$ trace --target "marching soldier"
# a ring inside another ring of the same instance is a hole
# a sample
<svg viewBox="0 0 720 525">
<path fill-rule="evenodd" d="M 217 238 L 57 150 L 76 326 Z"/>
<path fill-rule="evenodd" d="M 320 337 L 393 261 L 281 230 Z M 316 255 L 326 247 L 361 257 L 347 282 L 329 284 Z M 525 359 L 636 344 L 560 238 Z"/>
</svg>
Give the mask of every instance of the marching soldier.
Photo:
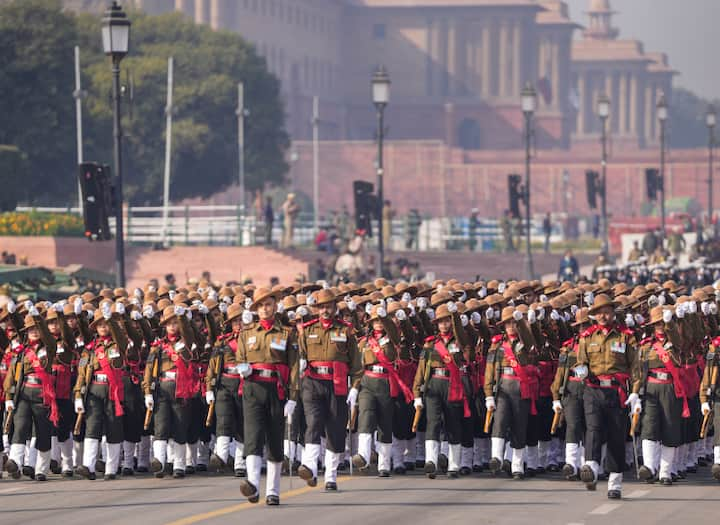
<svg viewBox="0 0 720 525">
<path fill-rule="evenodd" d="M 298 396 L 298 359 L 294 342 L 296 336 L 294 330 L 281 324 L 276 318 L 278 298 L 275 292 L 268 288 L 256 288 L 250 309 L 257 312 L 259 321 L 241 331 L 238 341 L 237 360 L 241 373 L 245 378 L 243 389 L 243 404 L 247 477 L 241 484 L 241 493 L 252 503 L 258 502 L 263 450 L 267 445 L 266 505 L 278 505 L 283 456 L 284 421 L 291 419 Z"/>
<path fill-rule="evenodd" d="M 354 383 L 362 377 L 362 364 L 352 326 L 336 317 L 336 296 L 331 290 L 324 289 L 317 292 L 314 304 L 318 317 L 301 325 L 299 338 L 301 355 L 300 369 L 307 363 L 301 393 L 307 427 L 301 464 L 297 474 L 311 486 L 316 486 L 321 436 L 326 436 L 325 475 L 325 489 L 332 491 L 337 490 L 337 469 L 345 449 L 345 435 L 348 418 L 348 406 L 352 407 L 357 403 L 358 389 L 348 390 L 348 377 Z"/>
<path fill-rule="evenodd" d="M 588 490 L 595 490 L 600 470 L 601 452 L 603 438 L 607 438 L 608 499 L 621 499 L 622 473 L 625 460 L 625 438 L 627 434 L 628 418 L 624 407 L 629 406 L 632 414 L 639 414 L 643 408 L 638 394 L 640 387 L 640 372 L 636 339 L 629 329 L 619 327 L 615 320 L 614 303 L 606 294 L 596 296 L 588 313 L 595 316 L 596 324 L 589 328 L 579 342 L 577 363 L 574 369 L 576 377 L 585 378 L 586 386 L 583 396 L 586 426 L 585 445 L 585 464 L 580 470 L 580 478 L 585 483 Z"/>
<path fill-rule="evenodd" d="M 6 411 L 12 414 L 12 423 L 13 429 L 8 460 L 6 466 L 7 472 L 15 479 L 19 478 L 27 441 L 32 437 L 33 429 L 36 440 L 37 458 L 34 468 L 36 481 L 46 481 L 49 469 L 51 457 L 51 438 L 53 426 L 59 423 L 59 414 L 51 372 L 56 356 L 56 341 L 49 332 L 45 323 L 35 306 L 29 302 L 25 306 L 27 313 L 22 330 L 25 332 L 21 348 L 12 361 L 10 370 L 5 379 L 4 386 Z"/>
</svg>

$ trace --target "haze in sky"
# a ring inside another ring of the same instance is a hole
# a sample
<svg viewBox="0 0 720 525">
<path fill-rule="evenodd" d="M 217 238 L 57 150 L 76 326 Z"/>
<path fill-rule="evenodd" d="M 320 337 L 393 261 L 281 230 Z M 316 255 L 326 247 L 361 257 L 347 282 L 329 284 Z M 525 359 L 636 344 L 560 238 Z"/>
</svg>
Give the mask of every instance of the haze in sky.
<svg viewBox="0 0 720 525">
<path fill-rule="evenodd" d="M 665 52 L 668 56 L 670 66 L 679 72 L 674 81 L 675 87 L 683 87 L 692 91 L 703 98 L 714 99 L 720 98 L 720 58 L 715 47 L 719 42 L 717 28 L 720 21 L 720 0 L 610 0 L 611 8 L 618 13 L 613 18 L 614 24 L 620 31 L 620 38 L 641 40 L 646 51 Z M 588 19 L 586 13 L 590 0 L 565 0 L 569 7 L 571 19 L 586 26 Z M 582 34 L 578 31 L 575 38 Z"/>
</svg>

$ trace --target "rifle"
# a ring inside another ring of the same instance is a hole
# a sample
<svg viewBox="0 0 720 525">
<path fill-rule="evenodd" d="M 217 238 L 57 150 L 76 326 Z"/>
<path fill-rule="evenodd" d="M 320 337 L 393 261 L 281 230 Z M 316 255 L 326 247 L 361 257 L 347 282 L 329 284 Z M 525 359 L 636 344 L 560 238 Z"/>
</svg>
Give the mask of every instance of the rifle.
<svg viewBox="0 0 720 525">
<path fill-rule="evenodd" d="M 423 393 L 429 379 L 431 371 L 430 362 L 431 354 L 432 350 L 428 348 L 425 352 L 425 367 L 423 379 L 423 384 L 421 390 Z M 423 409 L 422 407 L 416 407 L 411 430 L 413 433 L 416 432 L 420 421 Z"/>
<path fill-rule="evenodd" d="M 497 398 L 497 393 L 502 369 L 503 351 L 502 347 L 498 347 L 495 351 L 493 362 L 494 366 L 492 382 L 492 392 L 494 397 Z M 494 410 L 492 409 L 487 409 L 484 424 L 484 431 L 486 434 L 490 433 Z"/>
<path fill-rule="evenodd" d="M 88 363 L 85 363 L 85 367 L 83 367 L 83 371 L 84 377 L 83 386 L 81 390 L 81 394 L 83 402 L 83 408 L 87 407 L 87 400 L 89 395 L 88 378 Z M 84 409 L 83 412 L 78 413 L 76 417 L 76 422 L 73 431 L 73 435 L 78 436 L 81 434 L 82 429 L 82 425 L 84 418 Z M 91 360 L 92 356 L 87 359 Z"/>
<path fill-rule="evenodd" d="M 569 362 L 567 353 L 560 354 L 559 361 L 563 366 L 562 380 L 559 389 L 559 398 L 562 403 L 567 383 L 569 372 Z M 556 433 L 557 429 L 561 423 L 563 415 L 562 411 L 554 413 L 553 419 L 550 432 L 552 436 Z"/>
<path fill-rule="evenodd" d="M 23 354 L 17 356 L 17 359 L 15 373 L 15 382 L 13 386 L 14 389 L 13 394 L 13 403 L 16 408 L 19 402 L 21 386 L 24 379 L 24 371 Z M 10 436 L 10 430 L 13 419 L 13 414 L 14 408 L 7 411 L 5 423 L 3 427 L 3 433 Z"/>
<path fill-rule="evenodd" d="M 214 378 L 213 391 L 214 397 L 213 401 L 209 404 L 207 418 L 206 416 L 205 426 L 210 428 L 214 415 L 215 405 L 220 382 L 224 369 L 224 347 L 220 347 L 218 354 L 218 367 L 216 377 Z"/>
<path fill-rule="evenodd" d="M 153 369 L 152 371 L 153 381 L 151 388 L 155 394 L 155 403 L 157 400 L 160 380 L 159 375 L 159 363 L 161 360 L 161 355 L 162 349 L 158 345 L 158 350 L 155 356 L 154 361 L 152 365 Z M 145 417 L 144 422 L 144 430 L 148 430 L 151 422 L 153 412 L 153 408 L 147 408 Z"/>
<path fill-rule="evenodd" d="M 644 395 L 647 381 L 648 371 L 649 364 L 647 358 L 647 354 L 643 350 L 640 357 L 642 364 L 642 371 L 641 384 L 639 392 L 640 397 Z M 640 414 L 632 414 L 630 430 L 629 435 L 634 438 L 636 433 L 637 427 L 639 423 L 640 418 Z"/>
<path fill-rule="evenodd" d="M 704 415 L 700 433 L 700 439 L 702 439 L 706 436 L 709 424 L 712 419 L 712 415 L 714 411 L 715 395 L 715 391 L 717 383 L 718 377 L 718 366 L 714 364 L 714 357 L 713 355 L 712 366 L 712 372 L 710 386 L 709 398 L 711 409 L 708 413 Z"/>
</svg>

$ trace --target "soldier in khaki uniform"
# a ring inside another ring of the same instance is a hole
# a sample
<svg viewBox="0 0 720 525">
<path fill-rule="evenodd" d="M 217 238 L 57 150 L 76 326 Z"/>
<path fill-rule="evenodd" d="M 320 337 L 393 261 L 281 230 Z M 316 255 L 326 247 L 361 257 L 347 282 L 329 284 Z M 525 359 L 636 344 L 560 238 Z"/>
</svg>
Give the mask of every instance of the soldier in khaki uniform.
<svg viewBox="0 0 720 525">
<path fill-rule="evenodd" d="M 49 332 L 45 323 L 35 306 L 28 301 L 23 329 L 25 336 L 21 351 L 12 361 L 4 383 L 4 389 L 6 397 L 5 405 L 6 411 L 13 411 L 13 428 L 10 451 L 6 470 L 15 479 L 19 479 L 26 443 L 34 433 L 36 440 L 37 458 L 35 466 L 35 480 L 46 481 L 50 465 L 52 426 L 58 424 L 59 416 L 51 373 L 56 356 L 56 341 Z"/>
<path fill-rule="evenodd" d="M 294 341 L 296 335 L 293 329 L 283 325 L 276 319 L 277 307 L 277 294 L 268 288 L 259 288 L 254 291 L 251 309 L 257 311 L 259 321 L 242 330 L 239 336 L 236 358 L 241 374 L 246 378 L 243 388 L 244 438 L 248 479 L 241 482 L 241 492 L 252 503 L 258 502 L 263 449 L 267 443 L 266 505 L 278 505 L 283 453 L 284 423 L 292 417 L 298 395 L 298 362 L 297 351 Z"/>
<path fill-rule="evenodd" d="M 533 336 L 523 317 L 522 312 L 508 305 L 502 311 L 498 326 L 504 332 L 493 337 L 487 356 L 484 389 L 486 410 L 494 412 L 491 436 L 491 452 L 490 469 L 494 474 L 500 471 L 504 456 L 506 436 L 510 435 L 510 445 L 512 452 L 511 473 L 515 479 L 522 479 L 524 475 L 524 451 L 527 443 L 528 417 L 533 411 L 534 404 L 537 398 L 537 373 L 532 365 Z M 534 313 L 531 309 L 527 314 L 532 318 Z"/>
<path fill-rule="evenodd" d="M 190 407 L 189 400 L 193 397 L 197 385 L 192 384 L 191 364 L 192 354 L 191 344 L 192 336 L 186 314 L 185 305 L 165 306 L 160 323 L 165 329 L 166 334 L 152 345 L 146 365 L 142 384 L 147 410 L 152 411 L 154 430 L 153 455 L 151 469 L 159 479 L 164 476 L 164 470 L 170 470 L 166 462 L 168 458 L 168 440 L 172 438 L 177 446 L 173 458 L 172 472 L 174 477 L 181 478 L 185 476 L 185 450 L 190 422 Z"/>
<path fill-rule="evenodd" d="M 586 426 L 585 445 L 585 464 L 580 470 L 581 479 L 589 490 L 595 490 L 600 469 L 602 439 L 607 436 L 608 499 L 621 499 L 622 473 L 625 457 L 625 440 L 628 428 L 628 417 L 625 407 L 630 406 L 631 413 L 639 414 L 643 408 L 638 394 L 641 383 L 637 345 L 633 332 L 615 322 L 615 304 L 606 294 L 599 294 L 588 313 L 595 316 L 596 322 L 579 341 L 577 363 L 574 369 L 576 376 L 587 379 L 583 397 Z"/>
<path fill-rule="evenodd" d="M 354 383 L 362 378 L 362 367 L 360 354 L 351 324 L 337 318 L 336 297 L 328 288 L 316 292 L 315 305 L 318 317 L 300 326 L 299 334 L 301 369 L 307 363 L 301 387 L 301 393 L 307 426 L 303 453 L 298 475 L 313 487 L 317 482 L 317 466 L 320 453 L 320 441 L 323 434 L 327 440 L 325 460 L 325 490 L 337 490 L 337 469 L 345 449 L 345 435 L 348 418 L 348 406 L 355 406 L 359 391 L 354 388 L 348 391 L 348 378 Z"/>
<path fill-rule="evenodd" d="M 716 400 L 720 397 L 720 381 L 718 380 L 720 369 L 720 337 L 716 337 L 712 339 L 707 357 L 707 360 L 699 393 L 699 397 L 702 404 L 701 409 L 703 416 L 708 418 L 712 418 L 712 425 L 715 430 L 713 438 L 713 462 L 711 470 L 714 479 L 720 481 L 720 412 L 715 405 Z"/>
</svg>

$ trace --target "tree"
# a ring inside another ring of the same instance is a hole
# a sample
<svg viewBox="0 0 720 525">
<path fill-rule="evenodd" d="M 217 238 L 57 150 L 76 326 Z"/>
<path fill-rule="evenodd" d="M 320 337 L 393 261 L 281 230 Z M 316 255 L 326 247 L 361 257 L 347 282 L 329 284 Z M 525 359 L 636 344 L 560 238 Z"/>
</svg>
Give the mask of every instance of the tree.
<svg viewBox="0 0 720 525">
<path fill-rule="evenodd" d="M 708 130 L 705 123 L 705 117 L 710 101 L 701 98 L 690 91 L 682 88 L 678 88 L 673 91 L 673 97 L 669 107 L 669 138 L 670 146 L 674 148 L 691 148 L 708 146 Z M 719 108 L 718 101 L 715 101 L 715 109 Z"/>
<path fill-rule="evenodd" d="M 26 199 L 25 185 L 24 182 L 27 178 L 27 168 L 25 155 L 15 146 L 0 145 L 0 187 L 4 189 L 0 194 L 0 212 L 14 210 L 19 201 Z"/>
</svg>

